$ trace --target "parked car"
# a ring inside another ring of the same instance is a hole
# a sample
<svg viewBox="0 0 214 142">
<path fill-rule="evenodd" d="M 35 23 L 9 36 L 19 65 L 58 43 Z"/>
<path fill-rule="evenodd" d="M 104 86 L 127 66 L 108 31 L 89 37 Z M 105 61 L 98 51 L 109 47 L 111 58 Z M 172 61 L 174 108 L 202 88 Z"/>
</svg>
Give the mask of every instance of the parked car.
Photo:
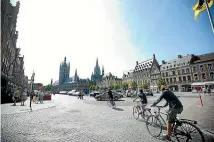
<svg viewBox="0 0 214 142">
<path fill-rule="evenodd" d="M 108 98 L 108 94 L 107 93 L 103 93 L 98 95 L 97 96 L 96 94 L 95 99 L 100 101 L 101 100 L 107 100 Z M 121 94 L 115 92 L 111 92 L 113 93 L 113 96 L 114 100 L 117 100 L 121 98 Z"/>
<path fill-rule="evenodd" d="M 76 92 L 72 95 L 77 96 L 81 93 L 80 92 Z"/>
<path fill-rule="evenodd" d="M 67 91 L 60 91 L 59 94 L 67 94 Z"/>
<path fill-rule="evenodd" d="M 93 91 L 90 93 L 90 96 L 96 97 L 94 96 L 101 94 L 97 91 Z"/>
<path fill-rule="evenodd" d="M 148 92 L 144 92 L 146 96 L 153 96 L 153 93 L 149 91 Z"/>
<path fill-rule="evenodd" d="M 71 96 L 71 95 L 75 95 L 73 94 L 77 91 L 76 90 L 72 90 L 67 93 L 67 94 Z"/>
</svg>

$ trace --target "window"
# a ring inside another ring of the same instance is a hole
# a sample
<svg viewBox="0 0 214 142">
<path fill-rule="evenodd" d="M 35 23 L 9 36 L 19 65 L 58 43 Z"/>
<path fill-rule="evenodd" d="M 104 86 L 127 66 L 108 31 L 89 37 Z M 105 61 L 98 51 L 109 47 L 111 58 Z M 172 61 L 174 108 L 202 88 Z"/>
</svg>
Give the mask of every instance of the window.
<svg viewBox="0 0 214 142">
<path fill-rule="evenodd" d="M 191 81 L 191 77 L 189 76 L 187 76 L 187 80 L 190 81 Z"/>
<path fill-rule="evenodd" d="M 166 72 L 166 76 L 168 76 L 168 72 Z"/>
<path fill-rule="evenodd" d="M 177 70 L 178 75 L 180 75 L 180 70 Z"/>
<path fill-rule="evenodd" d="M 183 81 L 186 82 L 186 76 L 183 76 Z"/>
<path fill-rule="evenodd" d="M 167 84 L 169 81 L 167 77 L 166 82 Z"/>
<path fill-rule="evenodd" d="M 163 72 L 162 74 L 163 78 L 165 74 Z"/>
<path fill-rule="evenodd" d="M 182 68 L 182 74 L 186 73 L 185 72 L 184 68 L 183 70 Z"/>
<path fill-rule="evenodd" d="M 180 78 L 179 76 L 179 82 L 183 81 L 182 80 L 181 76 Z"/>
<path fill-rule="evenodd" d="M 214 72 L 210 72 L 210 79 L 214 79 Z"/>
<path fill-rule="evenodd" d="M 196 74 L 194 74 L 194 80 L 197 81 L 198 79 L 198 75 Z"/>
<path fill-rule="evenodd" d="M 186 73 L 189 73 L 189 68 L 186 68 Z"/>
<path fill-rule="evenodd" d="M 172 82 L 172 78 L 170 78 L 170 84 Z"/>
<path fill-rule="evenodd" d="M 173 81 L 176 82 L 176 78 L 174 76 Z"/>
<path fill-rule="evenodd" d="M 205 80 L 206 78 L 206 74 L 204 73 L 202 73 L 202 79 Z"/>
<path fill-rule="evenodd" d="M 175 75 L 175 71 L 172 71 L 172 74 Z"/>
<path fill-rule="evenodd" d="M 208 64 L 208 70 L 212 70 L 212 64 Z"/>
<path fill-rule="evenodd" d="M 204 70 L 204 65 L 200 65 L 199 69 L 202 71 Z"/>
<path fill-rule="evenodd" d="M 196 72 L 196 66 L 193 67 L 193 72 Z"/>
</svg>

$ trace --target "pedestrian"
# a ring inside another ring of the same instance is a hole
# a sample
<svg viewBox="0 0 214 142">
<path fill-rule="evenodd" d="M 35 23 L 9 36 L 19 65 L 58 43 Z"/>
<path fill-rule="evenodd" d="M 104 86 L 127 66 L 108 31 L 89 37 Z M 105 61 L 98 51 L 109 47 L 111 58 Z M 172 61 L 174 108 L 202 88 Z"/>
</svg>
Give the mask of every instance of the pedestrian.
<svg viewBox="0 0 214 142">
<path fill-rule="evenodd" d="M 19 88 L 16 88 L 13 95 L 13 99 L 14 103 L 13 106 L 16 106 L 16 102 L 18 101 L 20 90 L 19 92 Z"/>
<path fill-rule="evenodd" d="M 84 93 L 83 95 L 83 91 L 81 91 L 81 99 L 83 99 Z"/>
<path fill-rule="evenodd" d="M 43 104 L 44 91 L 42 89 L 40 92 L 40 103 Z"/>
<path fill-rule="evenodd" d="M 21 106 L 24 106 L 24 103 L 27 99 L 27 89 L 24 89 L 23 93 L 21 95 Z"/>
</svg>

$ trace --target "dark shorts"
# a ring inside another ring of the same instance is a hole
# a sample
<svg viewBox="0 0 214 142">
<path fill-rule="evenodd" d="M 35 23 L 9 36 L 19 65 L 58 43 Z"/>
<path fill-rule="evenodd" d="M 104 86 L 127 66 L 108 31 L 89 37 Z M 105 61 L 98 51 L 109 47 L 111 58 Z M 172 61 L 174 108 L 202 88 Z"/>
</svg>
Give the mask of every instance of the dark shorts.
<svg viewBox="0 0 214 142">
<path fill-rule="evenodd" d="M 167 116 L 167 119 L 169 123 L 174 123 L 174 119 L 176 118 L 177 114 L 181 113 L 183 111 L 183 107 L 178 107 L 180 108 L 170 108 Z"/>
</svg>

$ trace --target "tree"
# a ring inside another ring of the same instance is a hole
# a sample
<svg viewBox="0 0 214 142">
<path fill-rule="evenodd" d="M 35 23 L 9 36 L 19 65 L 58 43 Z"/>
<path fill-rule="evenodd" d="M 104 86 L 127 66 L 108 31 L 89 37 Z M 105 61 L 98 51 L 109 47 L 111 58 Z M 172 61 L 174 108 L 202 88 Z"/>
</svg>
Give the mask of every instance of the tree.
<svg viewBox="0 0 214 142">
<path fill-rule="evenodd" d="M 127 88 L 128 90 L 128 83 L 124 82 L 122 84 L 122 88 L 126 90 Z"/>
<path fill-rule="evenodd" d="M 159 79 L 157 84 L 158 86 L 159 89 L 162 85 L 166 85 L 166 84 L 165 80 L 161 78 L 162 79 Z"/>
<path fill-rule="evenodd" d="M 111 90 L 114 89 L 114 85 L 112 84 L 111 83 L 109 87 Z"/>
<path fill-rule="evenodd" d="M 120 85 L 119 84 L 115 84 L 114 87 L 115 91 L 116 90 L 120 89 Z"/>
<path fill-rule="evenodd" d="M 142 86 L 143 89 L 148 89 L 149 88 L 149 84 L 147 83 L 143 83 Z"/>
<path fill-rule="evenodd" d="M 133 89 L 135 89 L 137 86 L 136 82 L 134 81 L 133 80 L 130 84 L 130 87 Z"/>
<path fill-rule="evenodd" d="M 97 86 L 94 86 L 95 91 L 96 90 L 99 90 L 99 86 L 95 85 Z"/>
<path fill-rule="evenodd" d="M 49 84 L 50 85 L 45 86 L 45 91 L 52 91 L 53 90 L 53 86 Z"/>
</svg>

